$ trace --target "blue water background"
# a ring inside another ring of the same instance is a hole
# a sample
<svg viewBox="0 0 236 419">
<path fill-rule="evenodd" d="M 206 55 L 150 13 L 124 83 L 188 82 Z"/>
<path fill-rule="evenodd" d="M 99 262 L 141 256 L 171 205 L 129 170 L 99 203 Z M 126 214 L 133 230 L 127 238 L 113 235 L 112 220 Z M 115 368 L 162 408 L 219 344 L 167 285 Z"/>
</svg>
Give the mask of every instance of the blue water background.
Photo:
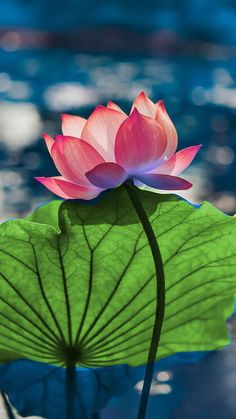
<svg viewBox="0 0 236 419">
<path fill-rule="evenodd" d="M 98 103 L 105 104 L 107 100 L 115 100 L 128 111 L 136 94 L 144 89 L 154 101 L 163 98 L 179 133 L 179 148 L 202 143 L 203 148 L 186 175 L 194 184 L 194 189 L 185 197 L 195 203 L 207 199 L 228 214 L 236 213 L 236 156 L 236 3 L 231 0 L 181 0 L 157 2 L 153 0 L 112 0 L 108 1 L 90 0 L 1 0 L 0 27 L 0 220 L 26 215 L 40 203 L 52 199 L 52 195 L 34 180 L 34 176 L 48 176 L 57 174 L 41 138 L 41 132 L 52 134 L 60 132 L 60 113 L 65 112 L 87 116 Z M 235 390 L 236 378 L 235 346 L 233 342 L 230 347 L 220 352 L 210 354 L 201 360 L 190 365 L 179 361 L 174 365 L 159 365 L 160 372 L 166 372 L 154 379 L 148 419 L 234 419 L 236 415 Z M 136 389 L 132 384 L 126 394 L 111 399 L 103 410 L 101 419 L 135 419 L 142 379 L 136 375 Z M 22 414 L 32 414 L 32 405 L 41 394 L 39 389 L 28 394 L 28 399 L 15 388 L 11 377 L 7 388 L 3 372 L 0 383 L 7 391 Z M 13 367 L 10 377 L 17 376 L 22 365 Z M 235 334 L 234 322 L 230 321 L 231 332 Z M 123 389 L 129 388 L 124 378 Z M 89 385 L 86 389 L 89 395 Z"/>
</svg>

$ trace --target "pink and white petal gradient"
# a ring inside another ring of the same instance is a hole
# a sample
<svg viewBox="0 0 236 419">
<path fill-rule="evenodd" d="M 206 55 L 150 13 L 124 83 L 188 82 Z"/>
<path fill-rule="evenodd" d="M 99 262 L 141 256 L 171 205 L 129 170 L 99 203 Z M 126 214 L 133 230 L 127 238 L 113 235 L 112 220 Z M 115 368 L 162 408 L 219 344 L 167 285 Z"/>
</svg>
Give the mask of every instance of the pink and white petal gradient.
<svg viewBox="0 0 236 419">
<path fill-rule="evenodd" d="M 63 135 L 57 135 L 55 140 L 47 134 L 42 135 L 56 167 L 62 176 L 50 177 L 51 178 L 39 177 L 35 178 L 52 192 L 65 199 L 80 199 L 89 200 L 95 198 L 104 190 L 118 187 L 127 180 L 132 180 L 136 186 L 140 187 L 144 185 L 164 191 L 179 191 L 191 188 L 192 184 L 183 178 L 178 176 L 189 166 L 201 147 L 200 145 L 188 147 L 176 153 L 178 140 L 175 128 L 167 112 L 163 101 L 153 102 L 142 91 L 133 102 L 130 115 L 126 114 L 118 105 L 111 101 L 107 103 L 107 107 L 97 106 L 87 120 L 78 116 L 62 114 L 62 129 Z"/>
<path fill-rule="evenodd" d="M 51 150 L 51 155 L 58 170 L 64 178 L 76 183 L 80 185 L 85 185 L 89 183 L 85 175 L 85 173 L 104 161 L 104 160 L 93 146 L 81 139 L 67 136 L 57 135 L 54 143 Z"/>
<path fill-rule="evenodd" d="M 156 117 L 157 109 L 155 104 L 148 98 L 144 92 L 141 92 L 134 101 L 131 110 L 131 114 L 135 108 L 143 115 L 146 116 L 153 118 L 155 118 Z"/>
<path fill-rule="evenodd" d="M 94 186 L 81 186 L 74 183 L 70 182 L 62 177 L 58 176 L 59 177 L 35 177 L 41 183 L 48 189 L 55 194 L 65 199 L 81 199 L 88 200 L 93 199 L 99 195 L 103 190 Z"/>
<path fill-rule="evenodd" d="M 51 149 L 54 143 L 54 139 L 50 136 L 49 135 L 44 133 L 43 136 L 44 139 L 48 150 L 51 155 Z"/>
<path fill-rule="evenodd" d="M 127 116 L 123 110 L 115 103 L 111 101 L 108 101 L 107 104 L 107 108 L 115 110 L 120 112 L 126 115 Z"/>
<path fill-rule="evenodd" d="M 162 157 L 167 145 L 167 139 L 164 131 L 161 126 L 157 123 L 155 119 L 146 117 L 138 112 L 135 108 L 130 116 L 125 120 L 118 130 L 115 143 L 115 158 L 117 163 L 122 167 L 131 175 L 137 173 L 144 172 L 153 168 L 158 164 L 158 160 Z"/>
<path fill-rule="evenodd" d="M 167 112 L 163 101 L 159 101 L 156 105 L 156 119 L 163 128 L 165 132 L 168 139 L 167 147 L 165 151 L 165 157 L 168 159 L 174 154 L 177 148 L 178 140 L 177 132 Z"/>
<path fill-rule="evenodd" d="M 126 115 L 116 110 L 107 108 L 102 106 L 97 106 L 96 108 L 90 116 L 87 121 L 81 135 L 81 138 L 88 142 L 108 161 L 115 161 L 114 154 L 114 145 L 117 132 L 119 128 L 122 123 L 127 117 Z"/>
<path fill-rule="evenodd" d="M 81 138 L 81 134 L 84 127 L 87 121 L 86 119 L 78 116 L 75 116 L 67 114 L 63 114 L 61 115 L 62 125 L 62 132 L 64 136 L 69 136 Z"/>
<path fill-rule="evenodd" d="M 183 172 L 191 163 L 194 158 L 198 152 L 202 145 L 196 145 L 198 146 L 194 146 L 188 147 L 172 155 L 172 156 L 169 160 L 165 161 L 162 165 L 157 168 L 147 172 L 148 173 L 153 174 L 157 173 L 162 174 L 167 174 L 176 176 Z"/>
</svg>

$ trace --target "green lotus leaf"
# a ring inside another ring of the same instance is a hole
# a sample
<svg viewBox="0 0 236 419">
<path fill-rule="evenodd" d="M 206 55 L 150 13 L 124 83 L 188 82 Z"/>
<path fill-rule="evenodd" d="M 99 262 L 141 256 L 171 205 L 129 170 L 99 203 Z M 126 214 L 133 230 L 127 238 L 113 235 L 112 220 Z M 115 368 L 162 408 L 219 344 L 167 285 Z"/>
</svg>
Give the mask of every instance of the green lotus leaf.
<svg viewBox="0 0 236 419">
<path fill-rule="evenodd" d="M 138 365 L 146 363 L 156 310 L 156 281 L 154 263 L 146 235 L 125 189 L 121 187 L 106 194 L 98 202 L 54 201 L 39 208 L 28 219 L 7 221 L 0 226 L 0 361 L 24 358 L 63 366 L 73 363 L 84 366 L 96 366 L 122 364 Z M 173 195 L 161 195 L 136 189 L 159 243 L 164 263 L 166 282 L 166 309 L 158 354 L 159 358 L 178 352 L 214 350 L 228 344 L 229 339 L 225 321 L 232 313 L 236 284 L 236 218 L 225 215 L 208 203 L 197 208 Z"/>
</svg>

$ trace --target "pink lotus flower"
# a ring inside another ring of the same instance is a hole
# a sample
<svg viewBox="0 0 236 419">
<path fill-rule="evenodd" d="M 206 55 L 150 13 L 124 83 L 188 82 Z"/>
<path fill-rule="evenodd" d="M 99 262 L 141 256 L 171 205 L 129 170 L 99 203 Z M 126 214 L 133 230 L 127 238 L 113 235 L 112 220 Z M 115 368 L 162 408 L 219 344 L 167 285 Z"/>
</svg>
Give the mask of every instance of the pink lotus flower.
<svg viewBox="0 0 236 419">
<path fill-rule="evenodd" d="M 176 153 L 177 143 L 177 132 L 166 111 L 163 101 L 159 101 L 155 104 L 142 92 L 134 101 L 130 115 L 126 115 L 119 106 L 112 102 L 108 102 L 107 107 L 97 106 L 87 120 L 78 116 L 62 115 L 62 129 L 63 135 L 57 135 L 55 140 L 47 134 L 43 135 L 52 158 L 61 176 L 51 177 L 37 177 L 36 179 L 51 191 L 63 198 L 69 198 L 92 199 L 99 195 L 102 191 L 119 186 L 128 179 L 132 179 L 137 186 L 145 185 L 162 190 L 183 190 L 188 189 L 193 185 L 179 176 L 190 164 L 201 146 L 199 145 L 186 148 Z"/>
</svg>

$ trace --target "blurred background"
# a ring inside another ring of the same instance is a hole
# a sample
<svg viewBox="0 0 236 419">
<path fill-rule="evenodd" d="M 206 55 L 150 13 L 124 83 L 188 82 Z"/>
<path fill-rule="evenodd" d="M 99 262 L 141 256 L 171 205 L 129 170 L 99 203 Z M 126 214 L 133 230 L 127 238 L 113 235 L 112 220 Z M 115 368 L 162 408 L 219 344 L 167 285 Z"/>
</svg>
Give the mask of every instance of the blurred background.
<svg viewBox="0 0 236 419">
<path fill-rule="evenodd" d="M 51 161 L 41 136 L 42 131 L 52 135 L 60 132 L 60 113 L 78 114 L 86 117 L 98 103 L 105 104 L 107 100 L 114 100 L 127 111 L 136 95 L 143 89 L 154 101 L 163 98 L 179 134 L 179 148 L 201 143 L 203 147 L 190 169 L 186 173 L 186 177 L 194 182 L 194 187 L 186 196 L 191 202 L 200 202 L 205 198 L 228 214 L 236 213 L 236 117 L 236 0 L 164 0 L 160 2 L 153 0 L 1 0 L 0 27 L 0 220 L 27 214 L 38 204 L 53 198 L 52 194 L 34 180 L 34 176 L 49 176 L 57 173 Z M 164 413 L 159 418 L 213 419 L 223 418 L 232 419 L 236 418 L 235 384 L 236 380 L 235 349 L 234 345 L 210 361 L 192 366 L 192 370 L 185 366 L 177 367 L 177 371 L 164 371 L 153 384 L 152 395 L 161 394 L 161 409 L 169 409 L 178 402 L 180 413 Z M 125 398 L 111 403 L 104 412 L 104 418 L 120 419 L 133 418 L 142 383 L 137 383 L 136 389 Z M 151 402 L 150 418 L 155 419 L 158 405 L 154 396 Z M 218 405 L 214 402 L 213 394 L 217 394 Z"/>
<path fill-rule="evenodd" d="M 201 143 L 203 147 L 191 168 L 186 173 L 186 177 L 194 181 L 194 188 L 185 195 L 191 202 L 200 202 L 205 198 L 227 213 L 232 214 L 236 211 L 235 159 L 236 145 L 236 60 L 236 2 L 232 0 L 167 0 L 160 2 L 153 0 L 49 0 L 1 0 L 0 30 L 0 216 L 2 220 L 17 215 L 23 215 L 40 203 L 53 197 L 45 188 L 34 180 L 34 176 L 49 176 L 57 173 L 50 159 L 41 136 L 43 130 L 52 135 L 60 132 L 60 112 L 88 116 L 96 104 L 112 100 L 116 101 L 128 111 L 131 103 L 136 95 L 143 89 L 154 101 L 163 98 L 179 133 L 179 148 Z"/>
</svg>

